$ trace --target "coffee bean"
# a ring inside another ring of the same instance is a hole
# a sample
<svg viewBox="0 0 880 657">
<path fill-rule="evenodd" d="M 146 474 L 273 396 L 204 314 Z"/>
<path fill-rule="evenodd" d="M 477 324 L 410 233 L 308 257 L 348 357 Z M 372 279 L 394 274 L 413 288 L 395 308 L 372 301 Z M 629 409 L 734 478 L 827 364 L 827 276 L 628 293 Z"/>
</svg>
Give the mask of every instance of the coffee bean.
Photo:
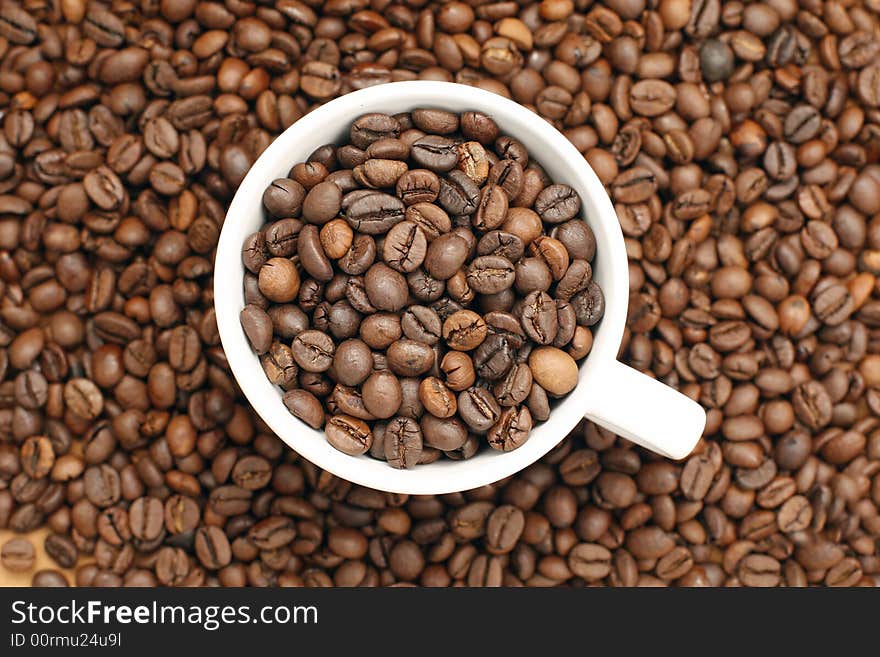
<svg viewBox="0 0 880 657">
<path fill-rule="evenodd" d="M 211 570 L 217 570 L 229 564 L 232 558 L 232 552 L 229 541 L 225 533 L 218 527 L 200 527 L 196 532 L 194 544 L 196 556 L 203 566 Z"/>
<path fill-rule="evenodd" d="M 815 430 L 825 426 L 831 419 L 832 414 L 831 401 L 825 388 L 818 382 L 812 381 L 796 386 L 793 394 L 792 403 L 796 416 L 808 427 Z"/>
<path fill-rule="evenodd" d="M 443 323 L 442 332 L 443 338 L 449 347 L 457 351 L 470 351 L 478 347 L 486 338 L 488 330 L 485 320 L 475 312 L 468 310 L 460 310 L 449 316 Z"/>
<path fill-rule="evenodd" d="M 753 554 L 745 557 L 740 563 L 738 569 L 738 575 L 745 585 L 762 587 L 775 586 L 779 583 L 780 564 L 777 560 L 767 555 Z"/>
<path fill-rule="evenodd" d="M 633 110 L 640 115 L 650 117 L 657 116 L 669 110 L 674 104 L 676 97 L 674 88 L 668 83 L 661 80 L 650 79 L 637 82 L 630 89 L 630 104 Z"/>
<path fill-rule="evenodd" d="M 435 377 L 428 377 L 422 381 L 419 387 L 419 399 L 426 410 L 433 415 L 440 418 L 450 417 L 456 413 L 457 409 L 457 404 L 456 397 L 444 383 Z"/>
<path fill-rule="evenodd" d="M 27 538 L 13 538 L 6 541 L 0 549 L 0 564 L 8 570 L 15 572 L 21 572 L 31 570 L 35 561 L 36 554 L 32 543 Z"/>
<path fill-rule="evenodd" d="M 306 330 L 295 337 L 291 347 L 293 356 L 300 368 L 308 372 L 324 372 L 331 366 L 335 350 L 335 346 L 331 338 L 325 333 L 314 330 Z"/>
<path fill-rule="evenodd" d="M 611 552 L 602 545 L 593 543 L 581 543 L 574 546 L 568 556 L 568 565 L 573 573 L 587 581 L 597 581 L 607 576 L 611 571 Z"/>
<path fill-rule="evenodd" d="M 536 382 L 545 390 L 554 395 L 564 395 L 576 386 L 578 379 L 578 371 L 576 362 L 566 353 L 554 347 L 541 347 L 533 350 L 529 356 L 529 366 Z"/>
<path fill-rule="evenodd" d="M 319 233 L 319 241 L 322 249 L 327 258 L 337 260 L 345 256 L 348 252 L 352 245 L 354 237 L 353 231 L 345 221 L 340 219 L 333 219 L 323 226 Z"/>
<path fill-rule="evenodd" d="M 709 82 L 714 82 L 728 79 L 734 70 L 735 60 L 734 53 L 729 45 L 718 39 L 707 39 L 703 44 L 699 52 L 700 69 L 704 78 Z"/>
<path fill-rule="evenodd" d="M 49 438 L 44 436 L 32 436 L 25 440 L 21 448 L 20 455 L 21 466 L 23 471 L 30 477 L 34 479 L 41 479 L 49 474 L 55 462 L 55 456 L 53 447 Z"/>
<path fill-rule="evenodd" d="M 450 278 L 460 269 L 468 255 L 468 246 L 466 240 L 454 233 L 447 233 L 432 241 L 428 247 L 426 257 L 424 261 L 425 270 L 433 277 L 439 280 L 446 280 Z"/>
<path fill-rule="evenodd" d="M 354 456 L 363 454 L 369 450 L 373 440 L 373 436 L 368 425 L 359 419 L 343 415 L 338 415 L 330 418 L 327 423 L 325 431 L 329 443 L 344 453 Z"/>
<path fill-rule="evenodd" d="M 445 177 L 440 179 L 440 189 L 438 197 L 439 204 L 451 215 L 472 215 L 476 210 L 480 201 L 480 189 L 463 171 L 453 170 Z"/>
<path fill-rule="evenodd" d="M 69 585 L 67 580 L 63 574 L 57 570 L 43 569 L 35 572 L 31 580 L 31 585 L 35 587 L 66 587 Z"/>
<path fill-rule="evenodd" d="M 300 183 L 289 178 L 281 178 L 276 180 L 264 191 L 262 199 L 263 205 L 271 215 L 279 218 L 299 216 L 307 193 Z"/>
<path fill-rule="evenodd" d="M 501 412 L 500 406 L 492 393 L 487 389 L 480 387 L 472 387 L 458 394 L 458 414 L 473 431 L 484 434 L 497 420 Z"/>
<path fill-rule="evenodd" d="M 422 264 L 426 257 L 428 246 L 425 234 L 418 224 L 409 221 L 399 223 L 389 230 L 385 237 L 382 256 L 384 261 L 395 270 L 405 273 L 413 272 Z"/>
<path fill-rule="evenodd" d="M 35 410 L 44 406 L 48 402 L 49 389 L 47 379 L 41 374 L 33 370 L 26 370 L 15 377 L 14 386 L 14 394 L 16 402 L 24 408 L 31 410 Z"/>
<path fill-rule="evenodd" d="M 72 568 L 76 563 L 78 555 L 76 546 L 70 538 L 63 534 L 51 534 L 45 538 L 44 547 L 46 554 L 62 568 Z"/>
<path fill-rule="evenodd" d="M 383 370 L 372 373 L 362 384 L 363 403 L 369 413 L 377 418 L 383 419 L 388 418 L 396 414 L 402 404 L 402 389 L 396 376 L 390 372 Z"/>
<path fill-rule="evenodd" d="M 69 411 L 83 420 L 88 421 L 95 419 L 102 412 L 104 401 L 103 396 L 98 388 L 92 381 L 82 378 L 70 379 L 64 387 L 64 402 Z"/>
<path fill-rule="evenodd" d="M 457 351 L 450 351 L 443 358 L 440 367 L 445 377 L 446 385 L 453 391 L 459 392 L 471 386 L 475 380 L 475 374 L 473 362 L 467 354 Z"/>
<path fill-rule="evenodd" d="M 430 345 L 434 345 L 440 340 L 442 333 L 442 325 L 438 314 L 433 309 L 423 306 L 410 306 L 403 314 L 400 320 L 400 325 L 403 333 L 407 338 Z"/>
<path fill-rule="evenodd" d="M 449 172 L 458 164 L 459 158 L 458 145 L 456 141 L 438 134 L 430 134 L 419 139 L 412 144 L 411 151 L 411 156 L 416 165 L 434 172 Z"/>
<path fill-rule="evenodd" d="M 535 204 L 535 209 L 543 221 L 553 224 L 562 223 L 574 218 L 580 210 L 580 199 L 573 189 L 567 185 L 555 184 L 544 188 L 538 195 Z"/>
<path fill-rule="evenodd" d="M 483 188 L 478 205 L 472 221 L 474 227 L 480 230 L 491 230 L 497 228 L 503 224 L 509 208 L 509 197 L 503 188 L 496 184 L 491 184 Z"/>
<path fill-rule="evenodd" d="M 191 531 L 196 528 L 200 517 L 200 510 L 198 504 L 194 499 L 183 496 L 177 495 L 169 498 L 165 504 L 165 526 L 167 531 L 173 534 L 181 534 Z"/>
<path fill-rule="evenodd" d="M 386 461 L 394 468 L 410 468 L 415 466 L 420 460 L 422 448 L 422 433 L 418 423 L 414 419 L 398 417 L 391 420 L 385 428 L 384 445 L 384 453 Z"/>
<path fill-rule="evenodd" d="M 388 115 L 375 113 L 363 115 L 351 125 L 350 138 L 353 145 L 362 149 L 368 148 L 370 144 L 380 139 L 400 137 L 400 125 L 396 119 Z"/>
<path fill-rule="evenodd" d="M 342 202 L 342 193 L 337 185 L 331 182 L 320 182 L 308 191 L 302 204 L 302 216 L 304 220 L 317 224 L 325 224 L 339 214 Z"/>
<path fill-rule="evenodd" d="M 383 234 L 396 224 L 403 220 L 405 215 L 405 207 L 402 201 L 396 197 L 380 192 L 373 192 L 359 197 L 351 202 L 345 210 L 345 217 L 353 229 L 367 235 Z"/>
<path fill-rule="evenodd" d="M 295 300 L 300 288 L 300 277 L 294 264 L 288 258 L 271 258 L 259 268 L 259 290 L 269 300 L 278 303 L 285 303 Z"/>
<path fill-rule="evenodd" d="M 522 190 L 523 184 L 523 166 L 515 159 L 502 159 L 492 166 L 489 172 L 487 179 L 490 185 L 500 188 L 507 196 L 509 200 L 513 200 L 517 198 Z"/>
<path fill-rule="evenodd" d="M 429 414 L 422 417 L 419 423 L 422 433 L 424 444 L 445 451 L 452 451 L 460 448 L 467 441 L 468 432 L 463 422 L 456 417 L 449 419 L 441 419 Z"/>
<path fill-rule="evenodd" d="M 506 554 L 512 551 L 521 537 L 525 527 L 525 516 L 522 510 L 512 505 L 502 505 L 493 510 L 487 521 L 486 528 L 486 535 L 487 549 L 494 554 Z"/>
<path fill-rule="evenodd" d="M 333 277 L 333 267 L 321 244 L 320 233 L 316 226 L 306 225 L 300 230 L 297 241 L 297 253 L 301 265 L 307 274 L 317 281 L 322 282 L 330 281 Z"/>
<path fill-rule="evenodd" d="M 412 377 L 422 375 L 433 367 L 436 359 L 434 350 L 428 345 L 422 342 L 406 339 L 402 339 L 394 342 L 388 347 L 386 353 L 388 366 L 391 371 L 401 376 Z"/>
<path fill-rule="evenodd" d="M 585 289 L 571 297 L 570 301 L 572 306 L 575 310 L 578 324 L 582 326 L 592 326 L 596 324 L 604 314 L 604 296 L 600 287 L 591 280 Z"/>
<path fill-rule="evenodd" d="M 408 287 L 405 279 L 401 274 L 382 263 L 377 263 L 368 270 L 364 279 L 365 290 L 371 304 L 377 309 L 392 312 L 400 311 L 404 306 L 408 297 Z"/>
<path fill-rule="evenodd" d="M 533 291 L 524 299 L 521 318 L 524 331 L 529 338 L 538 344 L 551 344 L 556 338 L 559 328 L 556 302 L 544 291 Z"/>
<path fill-rule="evenodd" d="M 516 449 L 526 442 L 531 431 L 533 422 L 528 407 L 511 407 L 503 410 L 499 419 L 489 430 L 487 438 L 491 447 L 498 450 L 507 452 Z"/>
<path fill-rule="evenodd" d="M 467 281 L 469 285 L 476 293 L 488 295 L 496 294 L 510 288 L 514 281 L 515 275 L 513 264 L 502 256 L 490 255 L 476 257 L 470 264 L 467 273 Z"/>
</svg>

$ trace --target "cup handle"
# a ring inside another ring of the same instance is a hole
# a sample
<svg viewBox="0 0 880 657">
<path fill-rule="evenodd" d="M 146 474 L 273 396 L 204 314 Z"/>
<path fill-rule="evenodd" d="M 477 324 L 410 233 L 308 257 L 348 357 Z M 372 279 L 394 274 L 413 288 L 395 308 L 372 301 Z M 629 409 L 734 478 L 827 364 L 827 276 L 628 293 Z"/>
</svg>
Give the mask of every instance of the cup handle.
<svg viewBox="0 0 880 657">
<path fill-rule="evenodd" d="M 706 413 L 698 403 L 672 388 L 624 364 L 614 360 L 590 375 L 596 379 L 591 392 L 585 417 L 637 444 L 676 460 L 686 457 L 693 449 L 702 435 L 706 422 Z"/>
</svg>

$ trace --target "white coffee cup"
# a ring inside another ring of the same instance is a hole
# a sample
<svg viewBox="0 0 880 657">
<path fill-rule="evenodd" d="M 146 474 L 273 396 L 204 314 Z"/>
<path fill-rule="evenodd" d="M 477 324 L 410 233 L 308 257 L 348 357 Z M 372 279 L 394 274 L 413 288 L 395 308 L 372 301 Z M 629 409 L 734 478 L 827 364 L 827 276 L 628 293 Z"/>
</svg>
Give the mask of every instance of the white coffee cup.
<svg viewBox="0 0 880 657">
<path fill-rule="evenodd" d="M 616 360 L 625 325 L 629 295 L 627 254 L 617 216 L 602 184 L 583 157 L 563 135 L 533 112 L 499 95 L 468 86 L 442 82 L 414 81 L 374 86 L 342 96 L 309 113 L 281 134 L 254 163 L 231 202 L 218 244 L 214 277 L 214 290 L 217 324 L 227 360 L 243 393 L 268 426 L 295 451 L 318 466 L 342 478 L 375 489 L 408 494 L 438 494 L 471 489 L 500 480 L 528 466 L 552 449 L 585 417 L 635 443 L 676 460 L 687 456 L 701 436 L 706 420 L 704 409 L 688 397 Z M 316 147 L 329 143 L 343 143 L 354 120 L 369 112 L 397 113 L 423 107 L 439 108 L 458 113 L 471 110 L 487 114 L 497 122 L 502 133 L 519 140 L 555 182 L 569 184 L 582 198 L 582 214 L 594 232 L 597 245 L 592 274 L 604 292 L 606 305 L 604 317 L 594 329 L 592 352 L 581 362 L 578 386 L 568 395 L 555 403 L 547 422 L 537 423 L 525 445 L 508 453 L 485 448 L 466 461 L 441 460 L 401 471 L 368 456 L 352 457 L 338 451 L 318 432 L 290 414 L 282 402 L 282 391 L 269 382 L 241 327 L 238 313 L 244 308 L 242 246 L 245 238 L 263 225 L 265 217 L 261 204 L 262 192 L 275 178 L 286 177 L 293 164 L 304 161 Z"/>
</svg>

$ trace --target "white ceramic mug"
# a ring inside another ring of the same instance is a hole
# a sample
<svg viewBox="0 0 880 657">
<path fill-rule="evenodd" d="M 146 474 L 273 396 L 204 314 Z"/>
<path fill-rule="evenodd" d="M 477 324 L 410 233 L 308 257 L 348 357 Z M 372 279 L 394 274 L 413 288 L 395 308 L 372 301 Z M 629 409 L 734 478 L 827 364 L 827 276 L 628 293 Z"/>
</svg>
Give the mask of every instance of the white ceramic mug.
<svg viewBox="0 0 880 657">
<path fill-rule="evenodd" d="M 324 105 L 299 120 L 275 140 L 252 166 L 232 201 L 219 239 L 214 274 L 215 307 L 219 332 L 230 367 L 243 393 L 268 426 L 286 443 L 305 458 L 337 476 L 368 487 L 399 493 L 438 494 L 471 489 L 500 480 L 530 465 L 558 444 L 584 416 L 641 446 L 678 460 L 686 456 L 700 439 L 706 419 L 704 410 L 688 397 L 616 360 L 626 321 L 629 291 L 627 254 L 617 216 L 603 186 L 583 157 L 561 133 L 529 110 L 508 99 L 477 88 L 445 82 L 417 81 L 379 85 L 348 94 Z M 245 238 L 263 225 L 265 218 L 261 203 L 263 191 L 275 178 L 286 177 L 293 164 L 304 161 L 316 147 L 346 139 L 351 122 L 369 112 L 399 113 L 421 107 L 440 108 L 458 113 L 473 110 L 492 116 L 502 133 L 518 139 L 555 182 L 571 185 L 582 198 L 582 214 L 595 234 L 597 245 L 592 274 L 604 292 L 606 307 L 603 319 L 595 328 L 592 350 L 580 365 L 579 383 L 570 394 L 555 403 L 547 422 L 537 423 L 525 445 L 508 453 L 483 448 L 469 461 L 442 460 L 400 471 L 368 456 L 354 457 L 339 452 L 326 441 L 325 436 L 291 415 L 282 402 L 282 391 L 269 382 L 240 325 L 239 314 L 244 306 L 242 248 Z"/>
</svg>

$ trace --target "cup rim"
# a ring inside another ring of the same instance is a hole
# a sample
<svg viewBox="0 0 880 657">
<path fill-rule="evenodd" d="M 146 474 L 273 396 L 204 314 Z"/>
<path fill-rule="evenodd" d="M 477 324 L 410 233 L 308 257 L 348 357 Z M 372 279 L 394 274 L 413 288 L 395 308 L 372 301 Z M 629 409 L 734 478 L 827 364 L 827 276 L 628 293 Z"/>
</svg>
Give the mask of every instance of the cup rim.
<svg viewBox="0 0 880 657">
<path fill-rule="evenodd" d="M 583 416 L 590 387 L 601 384 L 601 367 L 616 359 L 625 324 L 628 304 L 628 266 L 624 241 L 614 208 L 603 185 L 582 154 L 553 126 L 523 106 L 491 92 L 461 84 L 432 81 L 404 81 L 373 86 L 338 97 L 302 117 L 276 138 L 252 165 L 230 203 L 217 245 L 214 274 L 214 304 L 219 334 L 228 363 L 243 395 L 269 428 L 300 456 L 341 478 L 374 489 L 411 494 L 441 494 L 477 488 L 508 477 L 537 461 L 565 438 Z M 561 400 L 556 400 L 549 419 L 535 426 L 528 441 L 516 450 L 502 453 L 484 449 L 475 457 L 462 461 L 441 460 L 401 471 L 368 456 L 353 457 L 333 449 L 322 435 L 288 412 L 281 400 L 281 390 L 269 382 L 241 327 L 239 317 L 244 301 L 241 247 L 245 237 L 258 227 L 242 227 L 255 205 L 262 216 L 262 192 L 273 179 L 285 176 L 293 164 L 305 160 L 314 149 L 328 142 L 317 137 L 328 124 L 339 123 L 340 130 L 360 115 L 374 111 L 388 111 L 391 106 L 402 107 L 394 112 L 421 107 L 448 108 L 454 112 L 479 111 L 495 117 L 503 132 L 525 143 L 530 153 L 536 152 L 527 142 L 535 144 L 554 159 L 548 166 L 548 155 L 534 157 L 547 170 L 565 171 L 564 175 L 550 175 L 555 182 L 564 182 L 577 189 L 582 199 L 581 218 L 588 221 L 598 241 L 594 272 L 598 261 L 606 274 L 601 282 L 606 302 L 605 314 L 595 330 L 592 351 L 579 365 L 579 382 L 575 389 Z"/>
</svg>

